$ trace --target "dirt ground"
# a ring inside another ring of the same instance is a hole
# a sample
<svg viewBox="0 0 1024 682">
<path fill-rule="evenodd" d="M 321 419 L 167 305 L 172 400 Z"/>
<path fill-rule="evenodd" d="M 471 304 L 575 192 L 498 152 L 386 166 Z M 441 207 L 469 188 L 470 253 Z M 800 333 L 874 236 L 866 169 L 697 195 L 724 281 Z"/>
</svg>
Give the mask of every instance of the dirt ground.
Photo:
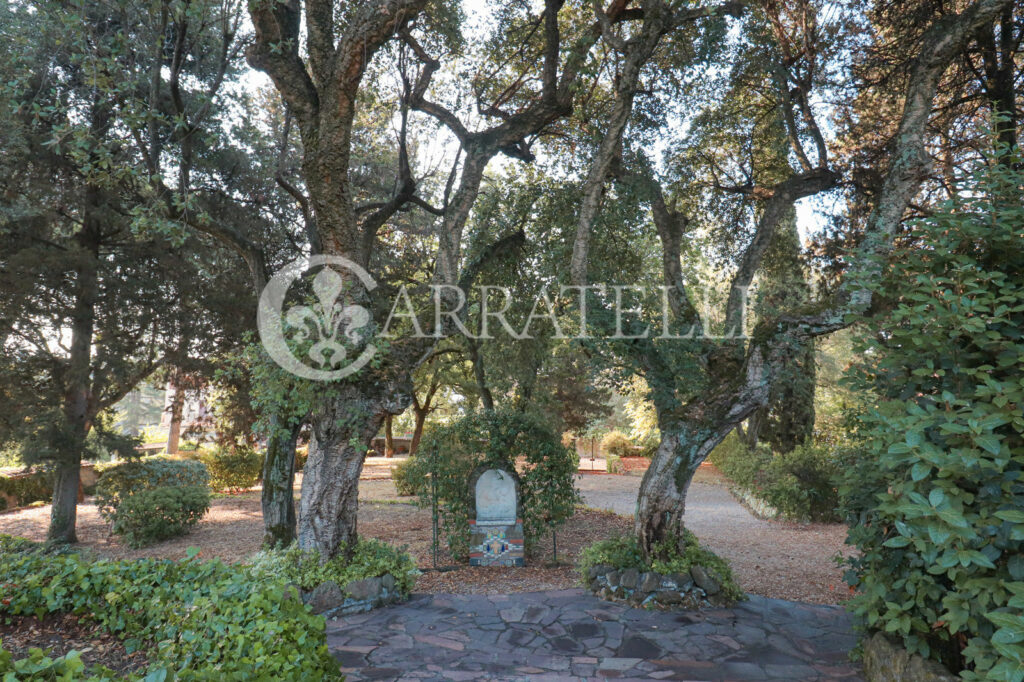
<svg viewBox="0 0 1024 682">
<path fill-rule="evenodd" d="M 568 588 L 578 584 L 574 566 L 580 548 L 594 541 L 628 532 L 632 525 L 632 512 L 641 478 L 636 475 L 582 474 L 576 480 L 588 509 L 582 509 L 557 532 L 558 565 L 552 565 L 552 543 L 550 535 L 538 542 L 540 556 L 524 568 L 474 568 L 458 565 L 442 551 L 437 561 L 442 570 L 434 570 L 431 548 L 431 513 L 412 504 L 410 498 L 399 498 L 390 479 L 390 468 L 400 459 L 369 458 L 360 485 L 359 533 L 364 536 L 378 538 L 400 546 L 406 545 L 424 573 L 417 581 L 417 592 L 494 593 Z M 732 497 L 719 473 L 711 467 L 702 467 L 691 488 L 687 504 L 687 524 L 706 546 L 729 560 L 740 584 L 746 591 L 764 596 L 819 603 L 838 603 L 848 594 L 832 556 L 844 551 L 845 527 L 831 524 L 800 524 L 758 519 Z M 78 535 L 82 547 L 111 558 L 165 557 L 184 558 L 189 547 L 199 547 L 202 557 L 242 562 L 260 547 L 262 524 L 258 490 L 212 499 L 210 512 L 189 535 L 139 550 L 127 549 L 109 530 L 89 499 L 78 507 Z M 49 521 L 50 506 L 39 506 L 0 514 L 0 532 L 42 541 Z"/>
<path fill-rule="evenodd" d="M 599 539 L 626 532 L 631 524 L 629 519 L 608 512 L 582 509 L 557 532 L 558 566 L 546 566 L 553 560 L 550 534 L 539 543 L 539 556 L 525 569 L 503 568 L 481 569 L 458 565 L 443 551 L 438 558 L 439 571 L 434 570 L 432 552 L 432 527 L 430 511 L 408 503 L 364 501 L 359 504 L 359 534 L 406 547 L 424 573 L 418 580 L 416 591 L 433 592 L 484 593 L 570 588 L 576 586 L 575 560 L 581 548 Z M 262 522 L 258 492 L 247 492 L 212 500 L 210 511 L 192 532 L 185 536 L 137 550 L 126 547 L 109 530 L 88 499 L 78 507 L 78 536 L 81 547 L 109 558 L 159 557 L 177 559 L 184 558 L 189 547 L 198 547 L 202 558 L 218 558 L 227 562 L 243 561 L 259 548 L 262 537 Z M 44 539 L 49 517 L 49 505 L 0 515 L 0 532 L 40 541 Z"/>
<path fill-rule="evenodd" d="M 124 643 L 115 636 L 105 632 L 93 621 L 71 614 L 47 614 L 42 620 L 32 617 L 13 617 L 10 623 L 0 623 L 0 636 L 4 649 L 10 652 L 16 660 L 29 656 L 31 648 L 42 648 L 51 659 L 65 655 L 72 651 L 78 651 L 85 666 L 102 665 L 122 674 L 142 673 L 148 665 L 147 652 L 143 650 L 128 653 Z"/>
</svg>

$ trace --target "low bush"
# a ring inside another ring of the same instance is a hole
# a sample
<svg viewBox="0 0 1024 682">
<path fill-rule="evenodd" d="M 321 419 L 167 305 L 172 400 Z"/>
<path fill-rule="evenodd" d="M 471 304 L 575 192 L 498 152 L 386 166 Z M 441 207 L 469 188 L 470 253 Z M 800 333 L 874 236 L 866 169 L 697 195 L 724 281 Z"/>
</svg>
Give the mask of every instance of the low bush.
<svg viewBox="0 0 1024 682">
<path fill-rule="evenodd" d="M 234 444 L 227 446 L 216 446 L 210 449 L 203 449 L 198 452 L 198 459 L 205 465 L 210 477 L 210 487 L 215 490 L 239 490 L 253 487 L 258 483 L 262 475 L 263 455 L 254 449 L 245 445 Z"/>
<path fill-rule="evenodd" d="M 527 554 L 542 535 L 571 516 L 579 499 L 573 480 L 578 468 L 578 458 L 575 452 L 562 444 L 560 437 L 529 414 L 486 411 L 468 415 L 450 424 L 433 428 L 425 433 L 416 456 L 411 458 L 410 475 L 419 480 L 428 480 L 432 466 L 436 468 L 438 497 L 442 528 L 450 550 L 456 558 L 468 555 L 470 528 L 467 522 L 474 503 L 469 483 L 472 473 L 480 466 L 491 466 L 514 470 L 519 462 L 520 502 Z M 425 504 L 431 503 L 429 487 L 420 492 L 421 501 Z"/>
<path fill-rule="evenodd" d="M 113 517 L 112 532 L 122 537 L 130 547 L 139 548 L 164 540 L 185 535 L 209 510 L 210 496 L 208 488 L 193 485 L 180 487 L 162 487 L 143 490 L 124 499 L 118 507 Z"/>
<path fill-rule="evenodd" d="M 29 543 L 0 535 L 0 587 L 5 598 L 0 601 L 0 615 L 45 617 L 46 613 L 73 613 L 93 621 L 101 628 L 123 639 L 128 652 L 149 649 L 149 666 L 146 679 L 209 682 L 228 680 L 340 680 L 339 666 L 327 651 L 324 619 L 313 615 L 281 577 L 269 575 L 254 576 L 250 567 L 226 565 L 218 561 L 141 559 L 88 561 L 75 554 L 56 554 Z M 0 667 L 26 665 L 0 654 Z M 88 679 L 83 677 L 52 676 L 38 679 Z M 78 667 L 68 655 L 62 665 Z M 37 679 L 16 674 L 12 679 Z"/>
<path fill-rule="evenodd" d="M 414 560 L 406 551 L 375 539 L 360 538 L 351 556 L 342 551 L 326 562 L 322 562 L 318 553 L 301 550 L 296 543 L 285 549 L 264 550 L 256 554 L 252 561 L 252 573 L 257 576 L 264 575 L 282 579 L 287 583 L 297 585 L 308 592 L 326 581 L 332 581 L 343 588 L 352 581 L 383 576 L 389 574 L 395 578 L 397 590 L 405 597 L 409 594 L 419 573 Z"/>
<path fill-rule="evenodd" d="M 400 496 L 412 496 L 429 491 L 429 478 L 423 475 L 422 467 L 417 467 L 414 458 L 411 456 L 396 464 L 392 469 L 392 478 L 397 491 Z"/>
<path fill-rule="evenodd" d="M 205 466 L 201 462 L 165 457 L 149 457 L 140 459 L 118 463 L 105 469 L 99 478 L 95 496 L 100 515 L 109 522 L 113 521 L 116 510 L 123 500 L 142 491 L 162 487 L 176 487 L 193 486 L 208 487 L 209 476 Z"/>
<path fill-rule="evenodd" d="M 728 562 L 700 545 L 696 536 L 684 529 L 684 546 L 681 552 L 678 548 L 666 548 L 658 553 L 669 558 L 647 564 L 644 560 L 635 536 L 622 536 L 596 542 L 584 548 L 581 552 L 578 567 L 584 583 L 588 582 L 591 566 L 609 565 L 622 570 L 634 568 L 640 571 L 653 571 L 661 574 L 686 573 L 693 566 L 702 566 L 721 585 L 723 596 L 732 601 L 737 601 L 745 598 L 745 594 L 736 582 Z"/>
<path fill-rule="evenodd" d="M 12 476 L 0 476 L 0 511 L 12 507 L 26 506 L 35 502 L 49 502 L 52 498 L 53 479 L 52 473 L 45 471 L 35 471 L 31 473 Z"/>
<path fill-rule="evenodd" d="M 647 438 L 639 446 L 638 456 L 644 457 L 650 459 L 654 457 L 660 445 L 660 440 L 657 438 Z"/>
<path fill-rule="evenodd" d="M 601 441 L 601 452 L 607 456 L 612 455 L 620 457 L 626 457 L 634 455 L 634 450 L 630 439 L 623 433 L 619 431 L 611 431 L 604 436 Z"/>
<path fill-rule="evenodd" d="M 606 470 L 608 473 L 615 474 L 622 473 L 621 457 L 616 455 L 608 454 L 605 459 L 606 463 Z"/>
</svg>

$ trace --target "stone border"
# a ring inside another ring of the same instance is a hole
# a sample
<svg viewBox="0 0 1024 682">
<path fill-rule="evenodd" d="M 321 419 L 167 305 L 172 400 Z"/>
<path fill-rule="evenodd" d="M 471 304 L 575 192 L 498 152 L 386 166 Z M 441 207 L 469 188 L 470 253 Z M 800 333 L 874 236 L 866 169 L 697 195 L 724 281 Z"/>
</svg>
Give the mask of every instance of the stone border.
<svg viewBox="0 0 1024 682">
<path fill-rule="evenodd" d="M 374 608 L 403 601 L 403 596 L 398 590 L 395 577 L 389 573 L 382 576 L 351 581 L 342 589 L 335 581 L 326 581 L 310 591 L 298 590 L 303 603 L 311 606 L 313 613 L 329 618 L 366 612 Z"/>
<path fill-rule="evenodd" d="M 602 599 L 615 602 L 625 602 L 633 606 L 694 609 L 705 607 L 728 605 L 729 601 L 723 597 L 720 583 L 703 566 L 693 566 L 685 573 L 661 574 L 652 571 L 642 572 L 634 568 L 622 570 L 610 565 L 597 565 L 589 568 L 590 591 Z"/>
<path fill-rule="evenodd" d="M 730 480 L 728 486 L 728 490 L 738 499 L 740 503 L 750 511 L 755 517 L 766 520 L 775 520 L 783 518 L 781 513 L 773 506 L 758 496 L 752 491 L 742 487 L 734 483 Z"/>
</svg>

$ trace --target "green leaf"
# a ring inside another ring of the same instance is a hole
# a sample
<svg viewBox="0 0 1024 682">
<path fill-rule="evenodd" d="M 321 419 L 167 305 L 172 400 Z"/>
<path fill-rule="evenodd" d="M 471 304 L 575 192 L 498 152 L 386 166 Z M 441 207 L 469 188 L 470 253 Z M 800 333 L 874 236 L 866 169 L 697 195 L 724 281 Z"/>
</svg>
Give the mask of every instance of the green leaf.
<svg viewBox="0 0 1024 682">
<path fill-rule="evenodd" d="M 1000 454 L 1001 448 L 1001 444 L 999 438 L 990 433 L 977 436 L 973 438 L 974 443 L 978 446 L 995 455 Z"/>
<path fill-rule="evenodd" d="M 913 481 L 918 482 L 928 477 L 932 470 L 932 466 L 926 462 L 916 462 L 911 469 L 911 477 Z"/>
</svg>

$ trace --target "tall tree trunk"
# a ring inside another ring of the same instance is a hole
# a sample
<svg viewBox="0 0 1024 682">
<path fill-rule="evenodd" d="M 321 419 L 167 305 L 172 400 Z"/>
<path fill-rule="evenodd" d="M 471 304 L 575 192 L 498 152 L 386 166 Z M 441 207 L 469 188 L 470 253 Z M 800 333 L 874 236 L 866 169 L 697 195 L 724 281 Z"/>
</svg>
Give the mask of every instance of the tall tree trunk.
<svg viewBox="0 0 1024 682">
<path fill-rule="evenodd" d="M 384 419 L 385 441 L 385 458 L 392 458 L 395 453 L 393 433 L 393 415 L 387 414 Z"/>
<path fill-rule="evenodd" d="M 265 528 L 263 542 L 264 547 L 283 547 L 292 543 L 296 537 L 296 516 L 293 496 L 294 492 L 295 457 L 298 438 L 302 425 L 302 420 L 290 426 L 280 425 L 278 417 L 274 414 L 271 418 L 271 434 L 268 440 L 262 478 L 261 504 Z"/>
<path fill-rule="evenodd" d="M 414 406 L 415 423 L 409 450 L 410 457 L 415 454 L 422 436 L 426 418 L 430 411 L 430 407 L 419 408 Z"/>
<path fill-rule="evenodd" d="M 166 453 L 170 455 L 179 453 L 180 437 L 183 415 L 185 396 L 184 390 L 173 382 L 169 382 L 169 389 L 173 391 L 170 407 L 170 421 L 166 446 Z"/>
<path fill-rule="evenodd" d="M 65 447 L 61 450 L 56 466 L 50 524 L 47 537 L 50 542 L 73 543 L 77 541 L 76 524 L 80 469 L 85 443 L 95 411 L 91 388 L 91 352 L 95 322 L 95 307 L 99 292 L 99 266 L 100 228 L 96 214 L 100 202 L 98 190 L 88 188 L 86 194 L 86 209 L 82 229 L 77 236 L 77 259 L 74 307 L 71 316 L 71 342 L 65 384 L 63 415 L 68 432 Z"/>
</svg>

